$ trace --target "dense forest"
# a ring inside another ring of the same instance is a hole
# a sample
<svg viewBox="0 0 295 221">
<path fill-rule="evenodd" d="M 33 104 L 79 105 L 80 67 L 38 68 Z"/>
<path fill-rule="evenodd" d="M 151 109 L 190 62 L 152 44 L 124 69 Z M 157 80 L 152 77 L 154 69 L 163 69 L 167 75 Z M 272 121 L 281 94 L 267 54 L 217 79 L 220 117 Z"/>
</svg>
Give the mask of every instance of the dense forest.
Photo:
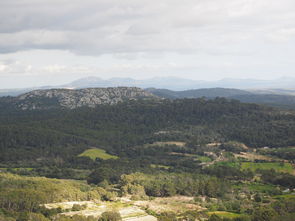
<svg viewBox="0 0 295 221">
<path fill-rule="evenodd" d="M 98 220 L 97 217 L 70 216 L 64 215 L 86 210 L 90 206 L 80 205 L 80 201 L 95 202 L 98 211 L 98 204 L 118 209 L 99 214 L 99 220 L 121 220 L 120 215 L 117 211 L 132 203 L 138 207 L 137 203 L 144 201 L 148 206 L 139 205 L 146 215 L 155 217 L 159 220 L 193 220 L 200 218 L 207 220 L 251 220 L 256 221 L 265 220 L 291 220 L 295 212 L 294 185 L 295 181 L 294 170 L 295 136 L 295 112 L 221 98 L 211 99 L 200 98 L 194 99 L 159 100 L 140 100 L 128 101 L 113 105 L 100 105 L 94 108 L 84 107 L 73 109 L 56 108 L 44 110 L 20 110 L 1 102 L 0 116 L 0 220 L 59 220 Z M 45 204 L 73 201 L 79 204 L 69 208 L 48 209 Z M 153 209 L 155 204 L 162 208 L 161 200 L 165 200 L 164 207 L 177 205 L 182 211 Z M 128 205 L 118 201 L 128 197 Z M 179 202 L 184 199 L 190 202 Z"/>
<path fill-rule="evenodd" d="M 94 108 L 83 108 L 72 110 L 59 109 L 38 111 L 8 111 L 1 109 L 0 118 L 0 148 L 2 154 L 0 159 L 2 163 L 13 163 L 23 161 L 35 161 L 39 158 L 46 157 L 46 159 L 61 157 L 64 161 L 68 161 L 75 155 L 90 146 L 100 147 L 121 156 L 132 154 L 130 148 L 135 146 L 160 140 L 164 141 L 173 138 L 184 141 L 195 147 L 205 143 L 236 140 L 252 147 L 268 147 L 291 146 L 295 144 L 295 126 L 295 113 L 277 110 L 254 104 L 245 104 L 234 100 L 230 101 L 222 98 L 213 100 L 194 99 L 155 101 L 138 101 L 123 103 L 116 105 L 105 105 Z"/>
</svg>

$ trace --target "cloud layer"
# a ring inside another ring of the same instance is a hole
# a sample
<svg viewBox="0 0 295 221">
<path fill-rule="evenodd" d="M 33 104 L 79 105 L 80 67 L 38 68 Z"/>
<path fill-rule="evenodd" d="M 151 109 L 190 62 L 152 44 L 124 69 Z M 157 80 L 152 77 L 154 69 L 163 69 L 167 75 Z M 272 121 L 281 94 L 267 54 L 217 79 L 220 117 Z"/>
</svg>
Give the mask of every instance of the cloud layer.
<svg viewBox="0 0 295 221">
<path fill-rule="evenodd" d="M 143 0 L 87 0 L 83 1 L 77 0 L 50 0 L 46 1 L 30 0 L 5 0 L 0 2 L 0 53 L 9 53 L 22 50 L 39 49 L 56 49 L 67 50 L 77 54 L 90 55 L 98 55 L 112 53 L 170 52 L 190 53 L 194 52 L 223 53 L 248 53 L 248 49 L 240 50 L 245 45 L 259 43 L 267 41 L 276 42 L 286 42 L 295 37 L 295 2 L 291 0 L 186 0 L 161 0 L 157 1 Z"/>
</svg>

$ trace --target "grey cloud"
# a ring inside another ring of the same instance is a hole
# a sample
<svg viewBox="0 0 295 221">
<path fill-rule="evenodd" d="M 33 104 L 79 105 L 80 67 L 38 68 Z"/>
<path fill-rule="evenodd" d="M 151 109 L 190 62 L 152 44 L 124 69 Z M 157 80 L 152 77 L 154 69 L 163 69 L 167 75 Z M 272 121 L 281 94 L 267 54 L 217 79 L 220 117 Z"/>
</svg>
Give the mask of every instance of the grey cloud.
<svg viewBox="0 0 295 221">
<path fill-rule="evenodd" d="M 45 1 L 31 0 L 1 0 L 0 5 L 0 53 L 9 53 L 23 50 L 38 49 L 56 49 L 67 50 L 77 54 L 94 55 L 122 53 L 159 52 L 186 52 L 229 53 L 239 47 L 239 54 L 249 53 L 248 47 L 262 41 L 271 41 L 277 39 L 293 39 L 293 32 L 280 31 L 284 28 L 292 31 L 295 27 L 295 2 L 291 0 L 198 0 L 165 0 L 153 1 L 143 0 L 139 1 L 133 0 L 86 0 L 82 2 L 78 0 L 49 0 Z M 240 47 L 240 43 L 247 47 Z"/>
</svg>

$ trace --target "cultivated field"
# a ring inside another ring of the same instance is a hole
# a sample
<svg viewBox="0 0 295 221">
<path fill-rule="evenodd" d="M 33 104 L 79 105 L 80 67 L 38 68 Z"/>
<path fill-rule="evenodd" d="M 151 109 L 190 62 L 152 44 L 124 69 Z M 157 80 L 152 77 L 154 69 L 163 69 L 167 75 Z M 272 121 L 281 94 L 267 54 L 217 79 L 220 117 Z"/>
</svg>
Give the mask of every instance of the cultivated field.
<svg viewBox="0 0 295 221">
<path fill-rule="evenodd" d="M 233 219 L 233 218 L 237 218 L 243 216 L 243 215 L 236 213 L 229 212 L 223 211 L 215 211 L 213 212 L 208 212 L 208 215 L 212 215 L 215 214 L 219 216 L 219 217 Z"/>
<path fill-rule="evenodd" d="M 250 169 L 250 170 L 255 172 L 257 169 L 266 170 L 274 169 L 275 171 L 280 172 L 288 173 L 293 174 L 294 172 L 294 170 L 291 164 L 289 163 L 272 162 L 262 163 L 246 162 L 242 162 L 241 165 L 241 169 L 244 170 Z"/>
</svg>

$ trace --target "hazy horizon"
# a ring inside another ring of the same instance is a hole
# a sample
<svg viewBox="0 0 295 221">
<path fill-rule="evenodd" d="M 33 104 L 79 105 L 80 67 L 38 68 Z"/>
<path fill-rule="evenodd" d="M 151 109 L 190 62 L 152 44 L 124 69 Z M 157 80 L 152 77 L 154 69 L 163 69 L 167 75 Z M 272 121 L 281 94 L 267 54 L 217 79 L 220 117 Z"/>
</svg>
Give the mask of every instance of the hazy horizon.
<svg viewBox="0 0 295 221">
<path fill-rule="evenodd" d="M 159 77 L 176 77 L 195 80 L 216 81 L 226 78 L 237 79 L 252 79 L 269 80 L 295 76 L 294 66 L 295 50 L 295 2 L 291 0 L 276 1 L 272 0 L 202 0 L 198 1 L 190 0 L 179 1 L 173 0 L 161 0 L 154 2 L 145 0 L 139 1 L 128 0 L 124 1 L 114 0 L 88 0 L 82 2 L 78 0 L 47 0 L 43 1 L 29 0 L 20 1 L 14 0 L 2 0 L 0 6 L 0 89 L 9 88 L 23 88 L 65 84 L 83 77 L 93 76 L 105 79 L 116 77 L 124 78 L 143 79 Z"/>
<path fill-rule="evenodd" d="M 224 78 L 213 80 L 192 79 L 188 78 L 184 78 L 176 76 L 151 77 L 143 78 L 121 77 L 113 77 L 107 78 L 96 76 L 88 76 L 79 78 L 69 81 L 61 82 L 57 84 L 47 84 L 33 85 L 25 87 L 6 87 L 0 88 L 0 90 L 17 89 L 15 90 L 22 89 L 36 88 L 49 87 L 59 87 L 66 86 L 74 82 L 84 81 L 88 79 L 91 80 L 111 81 L 118 80 L 132 80 L 141 82 L 148 81 L 157 82 L 157 80 L 170 80 L 172 87 L 180 82 L 176 80 L 192 81 L 192 83 L 200 83 L 209 84 L 220 83 L 230 81 L 237 81 L 239 84 L 235 86 L 228 87 L 224 86 L 220 86 L 226 88 L 249 89 L 277 89 L 274 87 L 255 87 L 239 86 L 245 81 L 251 81 L 264 83 L 271 82 L 275 82 L 280 80 L 284 81 L 285 80 L 291 80 L 295 82 L 295 77 L 282 76 L 282 77 L 270 79 L 247 78 Z M 203 86 L 205 87 L 187 88 L 188 89 L 194 89 L 207 88 L 220 87 L 218 86 L 209 87 Z M 157 87 L 164 89 L 168 87 Z M 129 86 L 123 84 L 121 86 Z M 288 89 L 295 89 L 289 87 Z M 276 88 L 279 89 L 280 87 Z"/>
</svg>

